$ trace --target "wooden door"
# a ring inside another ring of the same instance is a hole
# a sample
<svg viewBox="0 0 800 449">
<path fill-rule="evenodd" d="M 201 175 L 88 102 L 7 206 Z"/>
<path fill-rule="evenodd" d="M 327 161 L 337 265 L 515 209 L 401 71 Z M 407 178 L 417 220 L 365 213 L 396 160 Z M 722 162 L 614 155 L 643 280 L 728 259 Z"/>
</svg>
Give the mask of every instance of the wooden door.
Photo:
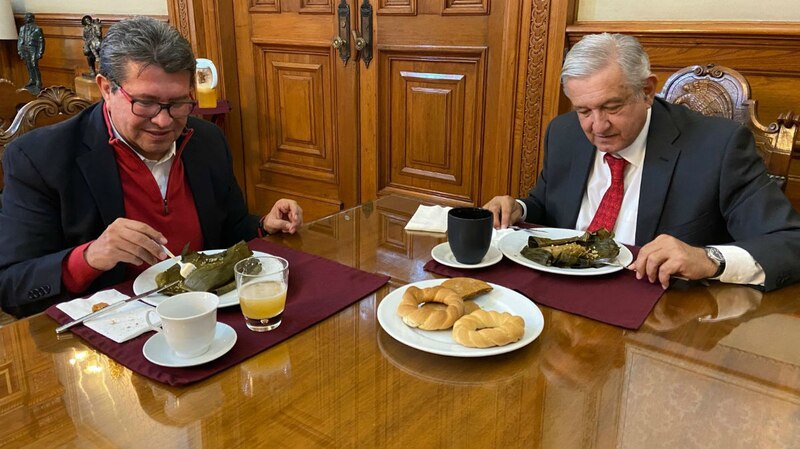
<svg viewBox="0 0 800 449">
<path fill-rule="evenodd" d="M 512 192 L 513 166 L 517 82 L 520 64 L 520 39 L 524 0 L 237 0 L 235 20 L 245 151 L 245 167 L 248 202 L 252 210 L 263 212 L 280 196 L 295 197 L 306 210 L 306 219 L 312 219 L 387 193 L 399 193 L 424 197 L 436 202 L 481 205 L 493 196 Z M 331 43 L 338 30 L 337 8 L 349 7 L 351 28 L 362 31 L 360 9 L 371 5 L 373 22 L 373 58 L 368 67 L 348 38 L 352 57 L 345 66 Z"/>
<path fill-rule="evenodd" d="M 373 0 L 376 13 L 375 37 L 375 63 L 365 70 L 361 63 L 360 81 L 361 93 L 362 194 L 363 198 L 390 193 L 408 194 L 446 203 L 481 205 L 493 196 L 510 193 L 516 86 L 520 57 L 519 44 L 524 2 L 518 0 Z"/>
<path fill-rule="evenodd" d="M 246 185 L 249 209 L 255 213 L 266 213 L 277 198 L 288 197 L 296 199 L 304 209 L 306 221 L 358 204 L 358 116 L 357 65 L 351 60 L 345 65 L 330 44 L 337 33 L 336 7 L 333 0 L 235 0 L 234 19 L 240 87 Z"/>
</svg>

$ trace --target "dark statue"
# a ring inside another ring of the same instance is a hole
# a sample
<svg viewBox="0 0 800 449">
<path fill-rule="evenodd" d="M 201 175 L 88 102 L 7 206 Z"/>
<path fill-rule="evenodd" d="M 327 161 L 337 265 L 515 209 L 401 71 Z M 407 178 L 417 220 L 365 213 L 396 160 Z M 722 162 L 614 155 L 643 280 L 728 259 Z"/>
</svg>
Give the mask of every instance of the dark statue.
<svg viewBox="0 0 800 449">
<path fill-rule="evenodd" d="M 89 15 L 84 15 L 81 21 L 83 28 L 83 52 L 87 59 L 90 71 L 84 77 L 94 78 L 97 74 L 96 67 L 100 57 L 100 51 L 102 35 L 101 24 L 100 19 L 94 19 Z"/>
<path fill-rule="evenodd" d="M 45 49 L 45 44 L 42 30 L 34 21 L 34 15 L 28 12 L 25 16 L 25 23 L 19 28 L 18 47 L 18 54 L 25 63 L 29 76 L 29 81 L 24 88 L 36 96 L 42 90 L 42 81 L 38 63 L 42 57 Z"/>
</svg>

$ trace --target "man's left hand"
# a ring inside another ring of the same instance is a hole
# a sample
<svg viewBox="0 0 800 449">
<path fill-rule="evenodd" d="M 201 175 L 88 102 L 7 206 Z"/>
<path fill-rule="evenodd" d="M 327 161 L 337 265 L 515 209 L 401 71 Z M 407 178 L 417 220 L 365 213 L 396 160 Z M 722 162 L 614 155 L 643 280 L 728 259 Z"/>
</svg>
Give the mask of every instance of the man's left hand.
<svg viewBox="0 0 800 449">
<path fill-rule="evenodd" d="M 691 246 L 669 235 L 663 234 L 641 248 L 636 260 L 627 268 L 636 272 L 637 279 L 647 278 L 652 283 L 659 282 L 664 289 L 668 288 L 671 276 L 677 276 L 692 280 L 696 280 L 708 278 L 716 272 L 717 266 L 707 255 L 703 248 Z"/>
<path fill-rule="evenodd" d="M 281 232 L 293 234 L 303 222 L 302 213 L 302 209 L 296 201 L 284 198 L 277 201 L 273 206 L 271 210 L 264 218 L 262 223 L 265 230 L 270 234 Z"/>
</svg>

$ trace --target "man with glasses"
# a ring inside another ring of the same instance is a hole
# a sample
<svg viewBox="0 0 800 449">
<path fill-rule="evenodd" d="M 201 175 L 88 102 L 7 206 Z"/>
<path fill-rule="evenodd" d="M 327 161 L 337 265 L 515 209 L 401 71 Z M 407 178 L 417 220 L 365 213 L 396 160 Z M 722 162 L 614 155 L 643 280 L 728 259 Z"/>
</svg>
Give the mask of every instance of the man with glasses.
<svg viewBox="0 0 800 449">
<path fill-rule="evenodd" d="M 528 197 L 516 200 L 509 196 L 497 196 L 484 205 L 495 214 L 495 226 L 504 228 L 520 220 L 556 227 L 593 231 L 604 228 L 614 231 L 616 238 L 626 244 L 644 245 L 629 268 L 638 276 L 667 288 L 673 275 L 694 280 L 710 278 L 726 282 L 755 285 L 770 291 L 800 280 L 800 218 L 778 186 L 768 178 L 764 164 L 756 151 L 752 132 L 730 120 L 704 116 L 656 97 L 656 76 L 650 72 L 649 58 L 635 37 L 605 33 L 583 37 L 567 54 L 561 75 L 564 93 L 572 103 L 573 111 L 555 118 L 548 127 L 543 169 Z"/>
<path fill-rule="evenodd" d="M 230 152 L 222 132 L 215 125 L 189 116 L 196 104 L 193 97 L 195 61 L 190 45 L 173 27 L 150 18 L 138 17 L 121 21 L 110 28 L 101 48 L 100 72 L 96 78 L 103 100 L 68 121 L 30 132 L 9 145 L 4 156 L 5 188 L 0 220 L 0 295 L 4 310 L 19 316 L 37 312 L 56 302 L 118 283 L 167 258 L 162 244 L 178 255 L 186 244 L 190 250 L 225 248 L 241 240 L 278 232 L 293 233 L 302 222 L 302 210 L 295 201 L 281 198 L 263 218 L 249 214 L 233 173 Z"/>
</svg>

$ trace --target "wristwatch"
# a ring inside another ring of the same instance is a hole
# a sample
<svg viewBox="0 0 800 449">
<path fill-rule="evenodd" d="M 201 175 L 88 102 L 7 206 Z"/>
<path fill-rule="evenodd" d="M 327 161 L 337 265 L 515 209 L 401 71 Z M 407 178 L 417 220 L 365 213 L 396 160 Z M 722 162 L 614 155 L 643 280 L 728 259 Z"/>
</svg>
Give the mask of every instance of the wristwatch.
<svg viewBox="0 0 800 449">
<path fill-rule="evenodd" d="M 712 247 L 704 247 L 707 257 L 717 264 L 717 270 L 713 275 L 708 278 L 712 279 L 717 278 L 724 272 L 726 266 L 726 262 L 724 257 L 719 249 Z"/>
</svg>

